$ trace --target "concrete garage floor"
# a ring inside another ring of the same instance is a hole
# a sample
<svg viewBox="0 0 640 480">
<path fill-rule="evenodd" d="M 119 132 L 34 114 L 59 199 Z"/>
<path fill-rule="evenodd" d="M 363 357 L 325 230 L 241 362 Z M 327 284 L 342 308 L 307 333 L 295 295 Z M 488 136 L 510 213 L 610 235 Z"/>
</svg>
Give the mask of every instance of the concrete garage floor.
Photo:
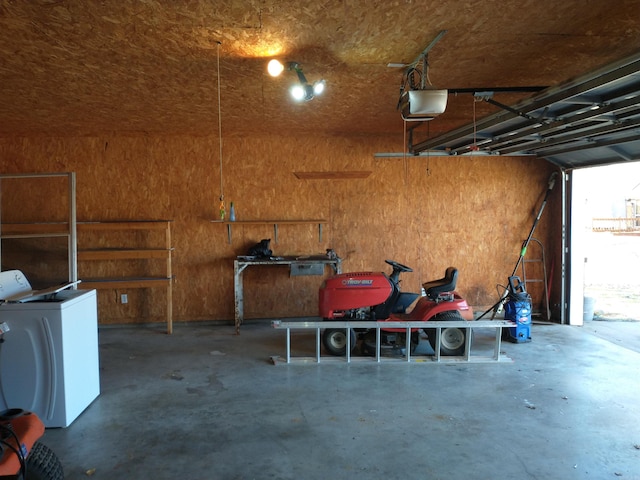
<svg viewBox="0 0 640 480">
<path fill-rule="evenodd" d="M 285 332 L 263 323 L 245 324 L 237 337 L 232 326 L 177 326 L 172 337 L 149 328 L 106 328 L 100 330 L 102 394 L 68 429 L 47 429 L 43 441 L 58 454 L 68 479 L 330 479 L 640 479 L 640 388 L 640 322 L 607 323 L 605 333 L 595 321 L 584 327 L 533 325 L 531 344 L 503 344 L 502 351 L 514 362 L 446 365 L 436 363 L 271 365 L 269 357 L 284 354 Z M 291 345 L 314 355 L 314 333 L 294 333 Z M 492 341 L 492 333 L 476 332 L 474 344 Z"/>
</svg>

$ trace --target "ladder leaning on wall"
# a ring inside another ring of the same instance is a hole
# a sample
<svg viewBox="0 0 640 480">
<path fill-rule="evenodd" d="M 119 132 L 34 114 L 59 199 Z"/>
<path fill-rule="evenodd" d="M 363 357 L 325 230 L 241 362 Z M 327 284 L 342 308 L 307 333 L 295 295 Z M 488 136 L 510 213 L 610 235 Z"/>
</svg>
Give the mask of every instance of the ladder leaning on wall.
<svg viewBox="0 0 640 480">
<path fill-rule="evenodd" d="M 542 243 L 537 239 L 532 237 L 531 242 L 538 247 L 531 249 L 527 253 L 537 253 L 538 256 L 530 258 L 524 258 L 521 265 L 522 271 L 522 278 L 526 291 L 531 293 L 528 284 L 542 283 L 543 292 L 540 299 L 532 299 L 532 307 L 536 305 L 541 305 L 541 310 L 536 312 L 534 307 L 532 314 L 541 316 L 546 314 L 546 321 L 550 321 L 551 317 L 545 255 Z M 527 265 L 529 265 L 529 276 L 527 276 Z"/>
</svg>

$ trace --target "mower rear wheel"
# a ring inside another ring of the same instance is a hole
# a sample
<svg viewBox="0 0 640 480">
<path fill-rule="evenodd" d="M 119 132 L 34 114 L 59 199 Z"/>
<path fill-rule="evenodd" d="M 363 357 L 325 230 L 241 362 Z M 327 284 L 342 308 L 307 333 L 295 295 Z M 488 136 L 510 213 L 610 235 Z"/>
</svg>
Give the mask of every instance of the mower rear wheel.
<svg viewBox="0 0 640 480">
<path fill-rule="evenodd" d="M 462 328 L 441 328 L 440 354 L 443 356 L 462 356 L 465 352 L 466 334 L 467 330 Z M 460 321 L 464 320 L 458 311 L 449 311 L 438 314 L 430 320 L 435 321 Z M 436 329 L 432 328 L 426 328 L 423 330 L 427 333 L 430 344 L 435 353 L 436 343 Z"/>
<path fill-rule="evenodd" d="M 325 329 L 322 335 L 322 341 L 324 346 L 329 353 L 336 356 L 342 356 L 346 355 L 347 345 L 347 336 L 346 329 Z M 349 329 L 350 335 L 350 351 L 352 352 L 356 345 L 356 335 L 353 329 Z"/>
<path fill-rule="evenodd" d="M 26 460 L 27 468 L 27 472 L 25 480 L 62 480 L 64 477 L 62 466 L 58 458 L 50 448 L 40 442 L 36 442 L 29 453 Z"/>
</svg>

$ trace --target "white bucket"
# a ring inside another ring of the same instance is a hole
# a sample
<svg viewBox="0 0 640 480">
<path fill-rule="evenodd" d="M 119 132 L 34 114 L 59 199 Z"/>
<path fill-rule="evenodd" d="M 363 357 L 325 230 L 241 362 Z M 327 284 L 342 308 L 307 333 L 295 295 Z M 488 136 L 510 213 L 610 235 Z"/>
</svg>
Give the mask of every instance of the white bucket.
<svg viewBox="0 0 640 480">
<path fill-rule="evenodd" d="M 586 322 L 592 321 L 594 317 L 594 310 L 596 299 L 592 297 L 584 297 L 583 312 L 583 321 Z"/>
</svg>

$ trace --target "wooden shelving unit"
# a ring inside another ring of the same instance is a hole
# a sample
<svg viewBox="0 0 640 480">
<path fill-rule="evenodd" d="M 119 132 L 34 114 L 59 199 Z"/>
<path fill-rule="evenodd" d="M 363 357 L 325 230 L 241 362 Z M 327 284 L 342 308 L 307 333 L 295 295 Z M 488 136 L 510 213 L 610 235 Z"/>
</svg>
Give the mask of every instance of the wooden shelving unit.
<svg viewBox="0 0 640 480">
<path fill-rule="evenodd" d="M 173 322 L 172 309 L 172 253 L 170 220 L 114 221 L 76 222 L 76 183 L 75 172 L 65 173 L 19 174 L 0 174 L 0 181 L 21 179 L 59 177 L 67 178 L 68 215 L 67 221 L 49 222 L 4 223 L 0 217 L 0 265 L 2 261 L 2 239 L 18 239 L 64 237 L 68 239 L 67 253 L 69 268 L 69 282 L 75 283 L 79 279 L 81 280 L 80 289 L 111 289 L 166 288 L 166 313 L 167 333 L 172 333 Z M 78 271 L 78 262 L 99 262 L 144 261 L 147 260 L 164 260 L 163 267 L 149 276 L 120 276 L 113 278 L 79 278 Z M 111 233 L 120 231 L 125 232 L 163 232 L 162 240 L 152 247 L 117 243 L 118 234 L 114 235 L 114 242 L 109 241 Z M 98 246 L 85 242 L 84 238 L 91 238 L 91 234 L 79 239 L 79 233 L 98 232 L 102 240 Z"/>
<path fill-rule="evenodd" d="M 161 275 L 103 278 L 82 278 L 81 288 L 109 289 L 166 288 L 166 315 L 167 333 L 171 335 L 173 328 L 172 301 L 172 269 L 171 220 L 155 220 L 151 221 L 84 222 L 78 222 L 77 227 L 79 239 L 79 246 L 77 254 L 80 270 L 85 262 L 113 262 L 131 260 L 165 260 Z M 138 231 L 145 232 L 159 231 L 164 232 L 163 241 L 153 248 L 124 244 L 118 245 L 116 239 L 112 243 L 107 240 L 108 246 L 95 248 L 83 241 L 83 233 L 94 232 L 99 232 L 104 236 L 117 231 L 122 232 L 129 232 Z"/>
<path fill-rule="evenodd" d="M 0 186 L 4 180 L 25 180 L 37 178 L 67 178 L 67 184 L 66 199 L 68 203 L 67 222 L 8 223 L 3 223 L 3 219 L 0 219 L 0 270 L 2 266 L 2 239 L 50 238 L 55 237 L 67 237 L 68 280 L 72 283 L 77 282 L 76 234 L 76 177 L 75 172 L 66 172 L 64 173 L 43 173 L 21 174 L 0 174 Z"/>
<path fill-rule="evenodd" d="M 77 257 L 79 271 L 86 262 L 113 262 L 135 260 L 165 260 L 160 273 L 148 276 L 127 276 L 104 278 L 85 278 L 78 276 L 81 281 L 79 288 L 103 290 L 154 288 L 166 288 L 166 315 L 167 333 L 171 334 L 173 329 L 172 300 L 172 265 L 171 220 L 166 220 L 137 221 L 76 222 L 74 226 L 77 231 L 78 241 L 70 249 L 74 254 L 74 263 Z M 1 224 L 1 238 L 37 238 L 42 237 L 69 236 L 69 222 L 43 222 L 37 223 Z M 162 241 L 152 248 L 144 247 L 128 244 L 120 244 L 107 238 L 106 243 L 109 245 L 94 249 L 91 244 L 86 242 L 83 233 L 98 232 L 104 240 L 110 233 L 119 232 L 164 232 Z"/>
</svg>

